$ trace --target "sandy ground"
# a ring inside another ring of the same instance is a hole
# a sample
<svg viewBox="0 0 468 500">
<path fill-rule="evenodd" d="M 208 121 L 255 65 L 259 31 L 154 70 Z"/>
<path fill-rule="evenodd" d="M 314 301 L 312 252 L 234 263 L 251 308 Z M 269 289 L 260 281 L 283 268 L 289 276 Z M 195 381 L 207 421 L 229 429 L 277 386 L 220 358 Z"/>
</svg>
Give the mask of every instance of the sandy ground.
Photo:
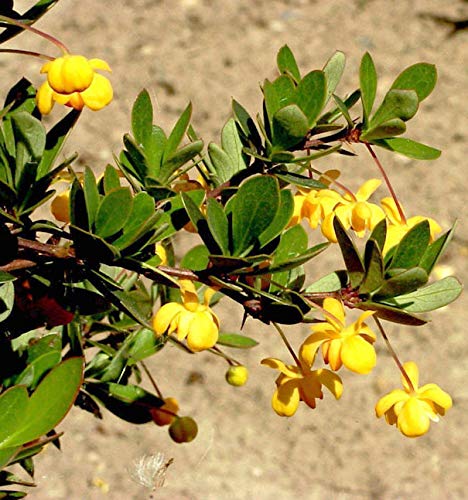
<svg viewBox="0 0 468 500">
<path fill-rule="evenodd" d="M 436 381 L 454 397 L 454 409 L 424 437 L 410 441 L 374 416 L 373 407 L 379 396 L 399 385 L 398 373 L 383 345 L 378 345 L 379 364 L 369 377 L 342 373 L 346 391 L 338 403 L 328 393 L 315 411 L 302 407 L 292 419 L 281 419 L 269 408 L 275 373 L 258 365 L 263 356 L 287 357 L 275 336 L 266 326 L 249 321 L 244 331 L 262 341 L 260 346 L 240 357 L 251 369 L 251 379 L 247 386 L 236 390 L 224 383 L 224 364 L 206 354 L 190 357 L 171 347 L 149 363 L 166 395 L 177 395 L 184 413 L 194 415 L 201 429 L 195 442 L 180 447 L 170 441 L 165 430 L 151 425 L 131 427 L 106 412 L 102 422 L 75 408 L 63 425 L 62 453 L 50 448 L 37 459 L 37 487 L 30 497 L 34 499 L 145 499 L 150 492 L 132 480 L 129 473 L 136 458 L 160 452 L 175 460 L 168 470 L 165 485 L 154 494 L 159 499 L 322 499 L 465 498 L 468 457 L 466 434 L 468 403 L 466 385 L 468 345 L 465 328 L 468 321 L 466 295 L 454 304 L 434 315 L 431 323 L 417 330 L 391 325 L 387 328 L 402 359 L 418 361 L 423 382 Z M 106 59 L 112 65 L 115 102 L 101 113 L 85 112 L 67 150 L 82 152 L 82 163 L 101 169 L 120 148 L 122 135 L 129 129 L 129 114 L 133 100 L 142 87 L 148 88 L 158 105 L 157 122 L 168 128 L 190 99 L 194 106 L 193 124 L 207 141 L 217 139 L 222 123 L 229 117 L 231 96 L 255 112 L 260 102 L 259 81 L 274 76 L 276 51 L 286 42 L 294 51 L 303 70 L 320 68 L 336 48 L 344 51 L 348 58 L 348 70 L 339 91 L 346 93 L 356 86 L 360 58 L 367 49 L 373 54 L 384 89 L 402 68 L 419 61 L 436 63 L 439 73 L 439 85 L 410 127 L 410 135 L 445 151 L 437 162 L 418 162 L 384 153 L 380 154 L 408 211 L 433 216 L 447 229 L 457 218 L 461 221 L 456 239 L 444 261 L 467 283 L 466 169 L 467 103 L 467 31 L 449 38 L 448 29 L 420 16 L 429 13 L 468 17 L 468 3 L 454 0 L 283 1 L 271 0 L 80 0 L 64 0 L 39 25 L 55 34 L 77 52 Z M 5 56 L 0 61 L 3 88 L 17 79 L 19 64 L 24 74 L 39 84 L 36 61 Z M 361 158 L 339 163 L 353 188 L 376 172 L 362 150 L 357 150 Z M 239 330 L 241 308 L 226 302 L 219 310 L 225 331 Z M 309 330 L 305 326 L 287 331 L 296 346 Z M 331 256 L 319 261 L 313 272 L 320 276 L 335 260 Z M 31 47 L 27 36 L 17 40 L 22 47 Z M 320 165 L 334 166 L 338 163 L 329 159 Z M 40 43 L 39 49 L 51 51 L 49 45 Z"/>
</svg>

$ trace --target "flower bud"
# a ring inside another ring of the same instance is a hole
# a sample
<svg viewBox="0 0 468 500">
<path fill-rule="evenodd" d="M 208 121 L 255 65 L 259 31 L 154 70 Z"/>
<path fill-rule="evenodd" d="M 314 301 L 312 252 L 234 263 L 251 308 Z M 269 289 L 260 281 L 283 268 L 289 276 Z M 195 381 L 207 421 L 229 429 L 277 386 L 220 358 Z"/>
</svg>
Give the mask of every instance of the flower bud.
<svg viewBox="0 0 468 500">
<path fill-rule="evenodd" d="M 174 420 L 179 409 L 178 401 L 174 398 L 170 397 L 164 399 L 165 404 L 158 408 L 154 408 L 150 410 L 153 421 L 156 425 L 161 426 L 170 425 Z"/>
<path fill-rule="evenodd" d="M 190 442 L 196 438 L 198 432 L 198 428 L 197 424 L 193 418 L 187 416 L 185 417 L 177 417 L 172 423 L 169 428 L 169 433 L 173 441 L 177 443 L 186 443 Z"/>
<path fill-rule="evenodd" d="M 226 380 L 230 385 L 238 387 L 246 384 L 249 375 L 247 367 L 241 365 L 238 366 L 231 366 L 228 370 L 225 375 Z"/>
</svg>

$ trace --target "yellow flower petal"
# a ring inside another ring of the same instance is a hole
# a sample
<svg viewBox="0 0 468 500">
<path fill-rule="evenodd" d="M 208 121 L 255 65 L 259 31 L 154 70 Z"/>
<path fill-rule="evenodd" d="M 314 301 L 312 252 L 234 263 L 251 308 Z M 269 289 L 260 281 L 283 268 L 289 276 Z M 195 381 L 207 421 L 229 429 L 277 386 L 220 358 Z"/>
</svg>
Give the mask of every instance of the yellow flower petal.
<svg viewBox="0 0 468 500">
<path fill-rule="evenodd" d="M 343 391 L 343 384 L 341 378 L 335 373 L 327 369 L 319 369 L 315 371 L 317 377 L 321 384 L 325 386 L 338 400 L 341 396 Z"/>
<path fill-rule="evenodd" d="M 333 225 L 333 222 L 335 215 L 332 211 L 331 213 L 327 214 L 322 222 L 321 227 L 321 231 L 323 235 L 326 238 L 331 242 L 333 243 L 337 243 L 337 240 Z"/>
<path fill-rule="evenodd" d="M 326 297 L 323 302 L 323 308 L 331 315 L 325 315 L 326 320 L 337 329 L 342 329 L 345 324 L 345 312 L 344 307 L 341 301 L 330 297 Z"/>
<path fill-rule="evenodd" d="M 378 179 L 369 179 L 360 187 L 356 193 L 356 199 L 359 201 L 366 201 L 378 188 L 381 184 L 382 181 Z"/>
<path fill-rule="evenodd" d="M 274 410 L 278 415 L 289 417 L 293 415 L 297 410 L 300 400 L 300 394 L 297 380 L 289 380 L 278 387 L 273 395 L 271 403 Z"/>
<path fill-rule="evenodd" d="M 429 430 L 430 424 L 430 419 L 421 401 L 414 397 L 410 397 L 403 407 L 401 412 L 398 414 L 397 425 L 400 431 L 407 437 L 417 437 L 423 435 Z"/>
<path fill-rule="evenodd" d="M 178 316 L 177 331 L 178 340 L 182 340 L 186 338 L 189 333 L 191 328 L 192 322 L 195 316 L 195 313 L 188 311 L 184 308 L 183 308 Z"/>
<path fill-rule="evenodd" d="M 218 339 L 218 329 L 216 325 L 209 314 L 199 313 L 195 313 L 190 325 L 190 329 L 187 338 L 187 344 L 189 348 L 195 352 L 198 352 L 213 347 L 216 343 Z"/>
<path fill-rule="evenodd" d="M 153 327 L 155 331 L 158 336 L 162 335 L 168 328 L 171 322 L 176 315 L 184 311 L 183 305 L 173 302 L 164 305 L 159 309 L 154 317 L 153 322 Z"/>
<path fill-rule="evenodd" d="M 325 363 L 328 363 L 332 369 L 332 370 L 336 371 L 340 369 L 342 365 L 342 359 L 341 355 L 342 345 L 342 339 L 334 339 L 322 345 L 327 349 L 323 351 Z"/>
<path fill-rule="evenodd" d="M 381 200 L 381 205 L 384 211 L 387 218 L 392 225 L 401 225 L 402 223 L 401 217 L 397 207 L 393 198 L 391 197 L 386 197 Z"/>
<path fill-rule="evenodd" d="M 354 335 L 343 340 L 341 352 L 341 359 L 343 363 L 349 370 L 362 374 L 367 374 L 376 366 L 376 355 L 374 347 L 368 342 L 358 335 Z"/>
<path fill-rule="evenodd" d="M 111 72 L 111 69 L 106 61 L 103 60 L 98 58 L 93 58 L 88 61 L 88 62 L 92 69 L 96 70 L 100 70 L 107 71 Z"/>
<path fill-rule="evenodd" d="M 311 409 L 317 407 L 315 401 L 317 398 L 322 399 L 323 395 L 321 388 L 321 384 L 315 373 L 316 372 L 310 372 L 301 380 L 299 382 L 300 399 L 306 403 Z"/>
<path fill-rule="evenodd" d="M 266 358 L 261 361 L 261 365 L 267 366 L 271 368 L 279 370 L 281 373 L 290 378 L 300 378 L 303 376 L 299 370 L 297 366 L 287 365 L 282 361 L 276 358 Z"/>
<path fill-rule="evenodd" d="M 313 365 L 317 351 L 322 344 L 331 338 L 326 332 L 316 332 L 307 337 L 301 346 L 299 353 L 299 356 L 309 368 Z"/>
<path fill-rule="evenodd" d="M 449 394 L 442 390 L 435 384 L 427 384 L 419 389 L 418 394 L 418 398 L 430 401 L 434 403 L 438 406 L 445 410 L 452 408 L 452 399 Z"/>
<path fill-rule="evenodd" d="M 95 74 L 91 84 L 83 91 L 80 94 L 86 106 L 90 108 L 91 110 L 96 111 L 101 109 L 108 105 L 112 101 L 113 95 L 113 90 L 109 80 L 105 77 L 99 74 Z"/>
<path fill-rule="evenodd" d="M 410 396 L 409 397 L 408 393 L 400 389 L 396 389 L 381 398 L 377 403 L 375 407 L 376 416 L 379 418 L 389 411 L 397 402 L 404 401 L 408 400 Z"/>
<path fill-rule="evenodd" d="M 49 114 L 53 107 L 54 103 L 53 97 L 54 91 L 49 85 L 47 81 L 45 81 L 38 90 L 36 96 L 36 100 L 37 106 L 41 115 L 45 115 Z"/>
</svg>

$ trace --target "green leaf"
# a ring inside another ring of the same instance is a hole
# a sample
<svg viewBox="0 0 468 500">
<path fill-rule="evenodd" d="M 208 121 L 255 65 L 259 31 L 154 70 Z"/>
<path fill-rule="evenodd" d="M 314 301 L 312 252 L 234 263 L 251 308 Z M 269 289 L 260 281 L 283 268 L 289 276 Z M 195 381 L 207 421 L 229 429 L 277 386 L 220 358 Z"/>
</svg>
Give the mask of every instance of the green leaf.
<svg viewBox="0 0 468 500">
<path fill-rule="evenodd" d="M 384 265 L 381 251 L 378 244 L 374 240 L 370 239 L 366 245 L 364 257 L 364 265 L 366 270 L 364 278 L 359 288 L 359 294 L 369 294 L 380 288 L 384 281 Z"/>
<path fill-rule="evenodd" d="M 308 177 L 302 176 L 293 172 L 288 172 L 281 170 L 275 170 L 271 172 L 279 179 L 289 184 L 292 184 L 300 187 L 304 187 L 310 189 L 325 189 L 327 186 L 321 182 L 315 179 L 312 179 Z"/>
<path fill-rule="evenodd" d="M 232 171 L 231 176 L 246 168 L 246 165 L 242 154 L 243 146 L 242 142 L 241 142 L 235 121 L 231 117 L 222 129 L 221 140 L 222 148 L 227 154 L 230 160 L 231 169 Z"/>
<path fill-rule="evenodd" d="M 337 95 L 333 94 L 333 96 L 335 103 L 336 103 L 339 110 L 345 119 L 349 127 L 352 128 L 354 127 L 354 123 L 350 115 L 347 107 L 344 101 L 341 100 Z"/>
<path fill-rule="evenodd" d="M 331 245 L 327 242 L 316 245 L 301 253 L 285 262 L 270 266 L 268 272 L 276 273 L 281 272 L 298 267 L 318 255 Z"/>
<path fill-rule="evenodd" d="M 220 147 L 216 144 L 212 142 L 208 146 L 208 153 L 213 166 L 218 184 L 222 184 L 228 181 L 232 176 L 234 172 L 232 161 L 228 154 Z"/>
<path fill-rule="evenodd" d="M 161 183 L 165 183 L 176 170 L 180 168 L 202 151 L 203 147 L 203 141 L 199 140 L 188 144 L 178 150 L 173 154 L 164 159 L 160 174 L 158 178 Z"/>
<path fill-rule="evenodd" d="M 262 144 L 262 141 L 257 129 L 253 120 L 243 106 L 235 100 L 233 98 L 232 105 L 233 113 L 235 117 L 236 121 L 244 135 L 248 138 L 248 140 L 252 143 L 258 148 L 260 148 Z"/>
<path fill-rule="evenodd" d="M 84 196 L 86 204 L 86 209 L 90 226 L 93 226 L 100 201 L 99 191 L 98 190 L 96 180 L 94 174 L 90 168 L 86 166 L 84 174 L 84 183 L 83 188 Z"/>
<path fill-rule="evenodd" d="M 148 232 L 152 230 L 154 226 L 163 215 L 155 213 L 155 204 L 153 199 L 145 192 L 139 192 L 133 199 L 133 203 L 131 211 L 127 221 L 123 229 L 123 234 L 116 240 L 112 243 L 119 249 L 123 249 L 134 243 L 138 239 Z"/>
<path fill-rule="evenodd" d="M 148 174 L 156 178 L 159 177 L 162 158 L 166 147 L 167 139 L 166 135 L 162 128 L 153 124 L 152 129 L 151 136 L 147 138 L 144 147 L 144 151 L 147 162 L 148 170 Z"/>
<path fill-rule="evenodd" d="M 294 212 L 294 198 L 291 191 L 286 189 L 280 191 L 280 202 L 278 210 L 275 217 L 269 226 L 262 232 L 258 238 L 260 248 L 264 247 L 274 239 L 282 232 L 289 222 Z"/>
<path fill-rule="evenodd" d="M 187 252 L 185 254 L 181 262 L 181 268 L 187 268 L 194 271 L 199 271 L 203 270 L 207 268 L 209 263 L 209 251 L 205 245 L 201 244 L 196 246 L 192 248 Z"/>
<path fill-rule="evenodd" d="M 279 51 L 277 57 L 277 62 L 278 68 L 280 72 L 288 74 L 292 76 L 296 82 L 300 82 L 300 72 L 295 58 L 290 48 L 285 44 Z"/>
<path fill-rule="evenodd" d="M 394 297 L 411 292 L 426 284 L 428 280 L 428 276 L 425 270 L 419 267 L 413 267 L 410 269 L 402 270 L 390 278 L 385 280 L 383 284 L 374 297 L 374 299 L 385 297 Z"/>
<path fill-rule="evenodd" d="M 107 195 L 114 190 L 121 188 L 119 175 L 117 170 L 110 165 L 107 165 L 104 175 L 103 180 L 104 193 Z"/>
<path fill-rule="evenodd" d="M 313 127 L 325 104 L 327 95 L 327 83 L 325 75 L 323 71 L 316 70 L 309 73 L 299 82 L 296 91 L 295 101 L 307 118 L 308 129 Z"/>
<path fill-rule="evenodd" d="M 192 112 L 192 105 L 190 102 L 179 118 L 169 136 L 166 143 L 164 152 L 163 157 L 163 164 L 169 161 L 169 160 L 176 152 L 187 130 L 190 120 Z"/>
<path fill-rule="evenodd" d="M 46 133 L 44 127 L 41 122 L 30 114 L 24 111 L 19 111 L 12 114 L 11 118 L 17 141 L 23 143 L 26 147 L 33 160 L 40 160 L 45 148 L 46 142 Z"/>
<path fill-rule="evenodd" d="M 454 235 L 456 224 L 452 228 L 428 246 L 421 259 L 419 266 L 426 270 L 429 275 L 443 253 Z"/>
<path fill-rule="evenodd" d="M 26 387 L 21 385 L 17 385 L 8 389 L 0 395 L 0 449 L 5 447 L 3 443 L 22 425 L 25 419 L 29 401 L 28 393 Z"/>
<path fill-rule="evenodd" d="M 459 281 L 455 277 L 449 276 L 411 293 L 394 297 L 385 301 L 390 305 L 401 308 L 412 313 L 422 313 L 431 311 L 445 306 L 456 300 L 461 294 L 463 287 Z"/>
<path fill-rule="evenodd" d="M 55 160 L 59 154 L 66 139 L 69 135 L 80 115 L 79 111 L 73 109 L 64 117 L 47 133 L 46 138 L 45 149 L 38 167 L 37 174 L 37 178 L 39 179 L 46 175 L 50 170 Z"/>
<path fill-rule="evenodd" d="M 257 341 L 244 335 L 237 334 L 231 333 L 232 334 L 224 333 L 225 334 L 219 334 L 217 345 L 222 345 L 228 347 L 245 349 L 254 347 L 258 345 Z"/>
<path fill-rule="evenodd" d="M 148 173 L 148 168 L 144 152 L 142 148 L 129 134 L 125 134 L 123 138 L 124 145 L 126 149 L 121 153 L 120 164 L 121 167 L 125 167 L 130 170 L 131 174 L 142 182 Z M 119 180 L 119 185 L 114 187 L 120 187 L 120 182 Z"/>
<path fill-rule="evenodd" d="M 83 358 L 69 358 L 57 366 L 45 377 L 31 396 L 21 425 L 3 441 L 2 446 L 16 446 L 37 439 L 51 430 L 63 419 L 70 409 L 77 395 L 82 382 Z"/>
<path fill-rule="evenodd" d="M 14 304 L 14 286 L 12 281 L 8 281 L 0 284 L 0 323 L 6 319 L 10 314 L 13 308 Z"/>
<path fill-rule="evenodd" d="M 242 257 L 248 248 L 258 243 L 258 238 L 263 232 L 274 220 L 280 204 L 280 197 L 278 181 L 274 177 L 268 176 L 256 176 L 248 179 L 241 184 L 236 194 L 233 198 L 230 204 L 232 212 L 232 255 Z"/>
<path fill-rule="evenodd" d="M 262 90 L 264 95 L 265 105 L 270 125 L 273 125 L 273 118 L 276 113 L 283 108 L 293 103 L 295 95 L 295 87 L 291 78 L 285 75 L 282 75 L 272 82 L 265 80 Z"/>
<path fill-rule="evenodd" d="M 391 89 L 399 89 L 414 90 L 417 94 L 419 101 L 424 100 L 434 89 L 437 79 L 437 71 L 434 65 L 426 63 L 417 63 L 405 69 L 397 78 L 392 85 Z"/>
<path fill-rule="evenodd" d="M 350 283 L 353 288 L 359 286 L 363 278 L 365 270 L 358 251 L 356 247 L 344 228 L 338 217 L 334 217 L 333 224 L 336 235 L 345 264 L 349 274 Z"/>
<path fill-rule="evenodd" d="M 381 251 L 383 250 L 385 244 L 387 232 L 387 224 L 386 219 L 382 219 L 374 228 L 372 231 L 371 235 L 369 236 L 369 240 L 374 240 L 378 245 Z"/>
<path fill-rule="evenodd" d="M 207 203 L 207 211 L 206 216 L 209 229 L 214 239 L 218 245 L 223 255 L 229 255 L 229 225 L 227 217 L 221 205 L 213 198 L 208 198 Z"/>
<path fill-rule="evenodd" d="M 328 102 L 330 98 L 335 91 L 340 81 L 344 71 L 346 59 L 344 53 L 340 51 L 336 51 L 329 59 L 325 65 L 323 69 L 326 79 L 326 97 L 325 102 Z"/>
<path fill-rule="evenodd" d="M 372 142 L 394 137 L 394 136 L 403 134 L 406 130 L 406 125 L 404 121 L 399 118 L 394 118 L 366 131 L 362 135 L 361 133 L 361 138 L 366 141 L 372 141 Z"/>
<path fill-rule="evenodd" d="M 437 149 L 407 138 L 389 138 L 385 139 L 373 141 L 375 144 L 391 151 L 396 152 L 413 159 L 424 160 L 433 160 L 439 158 L 441 154 L 441 151 Z"/>
<path fill-rule="evenodd" d="M 154 354 L 162 347 L 163 343 L 161 340 L 156 338 L 153 330 L 147 329 L 144 328 L 137 332 L 135 336 L 132 340 L 128 350 L 129 357 L 131 358 L 129 364 L 130 366 Z"/>
<path fill-rule="evenodd" d="M 305 291 L 307 293 L 333 292 L 338 291 L 344 288 L 348 285 L 348 275 L 346 271 L 342 270 L 333 272 L 321 278 L 307 287 Z"/>
<path fill-rule="evenodd" d="M 124 313 L 141 325 L 146 328 L 151 328 L 146 317 L 141 309 L 140 304 L 132 296 L 129 292 L 110 289 L 107 284 L 103 281 L 102 277 L 93 270 L 88 277 L 92 283 L 118 310 Z"/>
<path fill-rule="evenodd" d="M 34 359 L 34 361 L 29 364 L 18 377 L 15 382 L 17 384 L 23 384 L 29 387 L 30 389 L 35 387 L 45 373 L 49 371 L 61 361 L 61 353 L 58 351 L 49 351 Z"/>
<path fill-rule="evenodd" d="M 379 107 L 370 121 L 369 125 L 369 129 L 373 129 L 393 119 L 398 118 L 404 121 L 407 121 L 415 115 L 418 109 L 419 102 L 417 94 L 414 90 L 402 90 L 394 89 L 388 91 L 384 98 L 382 103 Z"/>
<path fill-rule="evenodd" d="M 426 321 L 395 307 L 379 303 L 367 301 L 369 302 L 361 302 L 359 305 L 359 309 L 364 310 L 371 310 L 376 311 L 376 316 L 381 319 L 395 323 L 413 326 L 421 326 L 427 323 Z"/>
<path fill-rule="evenodd" d="M 150 96 L 147 90 L 143 89 L 138 96 L 133 106 L 131 115 L 132 131 L 133 134 L 138 143 L 145 147 L 149 140 L 152 134 L 153 116 L 153 110 Z"/>
<path fill-rule="evenodd" d="M 192 220 L 192 212 L 187 208 L 187 204 L 190 203 L 190 207 L 194 206 L 197 211 L 201 213 L 198 208 L 201 204 L 205 196 L 204 190 L 196 190 L 179 194 L 168 201 L 164 207 L 165 211 L 162 216 L 160 222 L 162 224 L 168 224 L 167 228 L 159 237 L 163 239 L 167 238 L 181 229 L 190 219 L 196 228 L 197 227 L 196 223 Z M 201 216 L 204 219 L 203 213 Z M 186 199 L 188 200 L 186 205 Z"/>
<path fill-rule="evenodd" d="M 390 265 L 388 269 L 396 269 L 400 268 L 404 269 L 408 269 L 412 267 L 418 266 L 429 244 L 430 238 L 430 228 L 428 220 L 423 220 L 406 233 L 396 248 Z"/>
<path fill-rule="evenodd" d="M 363 109 L 364 123 L 365 129 L 367 127 L 375 99 L 377 86 L 377 75 L 374 63 L 370 55 L 367 51 L 361 60 L 360 71 L 360 84 L 361 98 Z"/>
<path fill-rule="evenodd" d="M 98 236 L 105 238 L 112 236 L 122 229 L 129 217 L 133 204 L 133 200 L 129 188 L 123 187 L 111 191 L 102 201 L 99 206 L 96 216 L 95 227 L 95 231 Z"/>
<path fill-rule="evenodd" d="M 300 108 L 295 104 L 291 104 L 279 110 L 273 117 L 273 128 L 274 144 L 275 148 L 282 150 L 294 146 L 304 139 L 309 129 L 308 118 Z"/>
</svg>

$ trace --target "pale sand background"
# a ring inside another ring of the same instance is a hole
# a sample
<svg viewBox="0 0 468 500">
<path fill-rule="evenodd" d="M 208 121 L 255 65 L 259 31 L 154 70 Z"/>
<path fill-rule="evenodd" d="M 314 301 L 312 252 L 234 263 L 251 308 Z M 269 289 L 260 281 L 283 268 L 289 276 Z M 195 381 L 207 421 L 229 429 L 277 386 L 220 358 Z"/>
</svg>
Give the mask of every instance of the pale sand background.
<svg viewBox="0 0 468 500">
<path fill-rule="evenodd" d="M 386 351 L 378 344 L 379 364 L 371 376 L 359 376 L 342 372 L 346 391 L 338 403 L 328 393 L 314 412 L 303 406 L 292 419 L 280 419 L 269 408 L 276 373 L 258 365 L 262 357 L 274 355 L 288 359 L 271 329 L 249 320 L 244 330 L 262 341 L 261 346 L 241 356 L 252 372 L 248 386 L 237 390 L 224 383 L 224 364 L 208 355 L 190 357 L 170 347 L 150 363 L 165 394 L 178 396 L 184 413 L 193 415 L 200 424 L 200 435 L 191 445 L 177 446 L 169 440 L 165 430 L 152 426 L 131 426 L 106 413 L 103 423 L 76 408 L 61 427 L 63 454 L 50 447 L 37 461 L 37 487 L 32 499 L 147 499 L 148 491 L 131 481 L 128 470 L 141 455 L 161 452 L 174 459 L 165 484 L 154 497 L 164 499 L 321 499 L 466 498 L 468 400 L 466 387 L 468 344 L 466 339 L 467 307 L 465 296 L 458 302 L 434 315 L 432 323 L 418 330 L 389 325 L 388 329 L 402 358 L 419 362 L 423 382 L 435 381 L 452 394 L 456 406 L 423 439 L 406 440 L 396 431 L 374 417 L 373 408 L 379 396 L 399 385 L 399 376 Z M 38 25 L 57 35 L 76 52 L 106 59 L 112 65 L 115 102 L 101 113 L 85 112 L 67 150 L 82 150 L 82 162 L 100 170 L 119 151 L 122 134 L 128 130 L 131 104 L 143 85 L 148 88 L 158 104 L 157 121 L 168 129 L 189 100 L 194 104 L 193 124 L 207 141 L 217 139 L 221 125 L 228 117 L 232 95 L 254 113 L 260 102 L 259 81 L 274 76 L 276 51 L 286 42 L 293 48 L 303 71 L 320 68 L 336 48 L 345 51 L 348 58 L 347 73 L 338 92 L 343 94 L 355 88 L 361 55 L 368 49 L 376 62 L 382 88 L 386 88 L 401 69 L 420 60 L 437 64 L 440 84 L 410 125 L 409 135 L 444 150 L 441 160 L 425 163 L 380 153 L 409 214 L 419 213 L 435 217 L 446 229 L 457 217 L 461 222 L 455 242 L 444 260 L 465 283 L 468 233 L 466 222 L 467 88 L 467 31 L 449 38 L 447 29 L 419 15 L 429 13 L 468 17 L 467 2 L 452 0 L 287 1 L 217 0 L 132 1 L 114 0 L 64 0 Z M 4 55 L 0 60 L 3 89 L 18 78 L 18 69 L 39 84 L 36 61 Z M 356 148 L 361 158 L 340 163 L 351 187 L 357 187 L 362 179 L 377 174 L 362 149 Z M 226 302 L 220 312 L 226 331 L 239 329 L 241 308 Z M 288 329 L 292 342 L 298 345 L 309 329 Z M 332 254 L 315 267 L 318 277 L 333 260 Z M 110 487 L 107 496 L 92 483 L 98 477 Z M 21 36 L 21 46 L 39 48 L 26 36 Z M 187 379 L 195 371 L 202 380 L 188 386 Z M 320 165 L 335 166 L 336 161 L 328 159 Z M 51 50 L 47 44 L 40 42 L 41 50 Z"/>
</svg>

